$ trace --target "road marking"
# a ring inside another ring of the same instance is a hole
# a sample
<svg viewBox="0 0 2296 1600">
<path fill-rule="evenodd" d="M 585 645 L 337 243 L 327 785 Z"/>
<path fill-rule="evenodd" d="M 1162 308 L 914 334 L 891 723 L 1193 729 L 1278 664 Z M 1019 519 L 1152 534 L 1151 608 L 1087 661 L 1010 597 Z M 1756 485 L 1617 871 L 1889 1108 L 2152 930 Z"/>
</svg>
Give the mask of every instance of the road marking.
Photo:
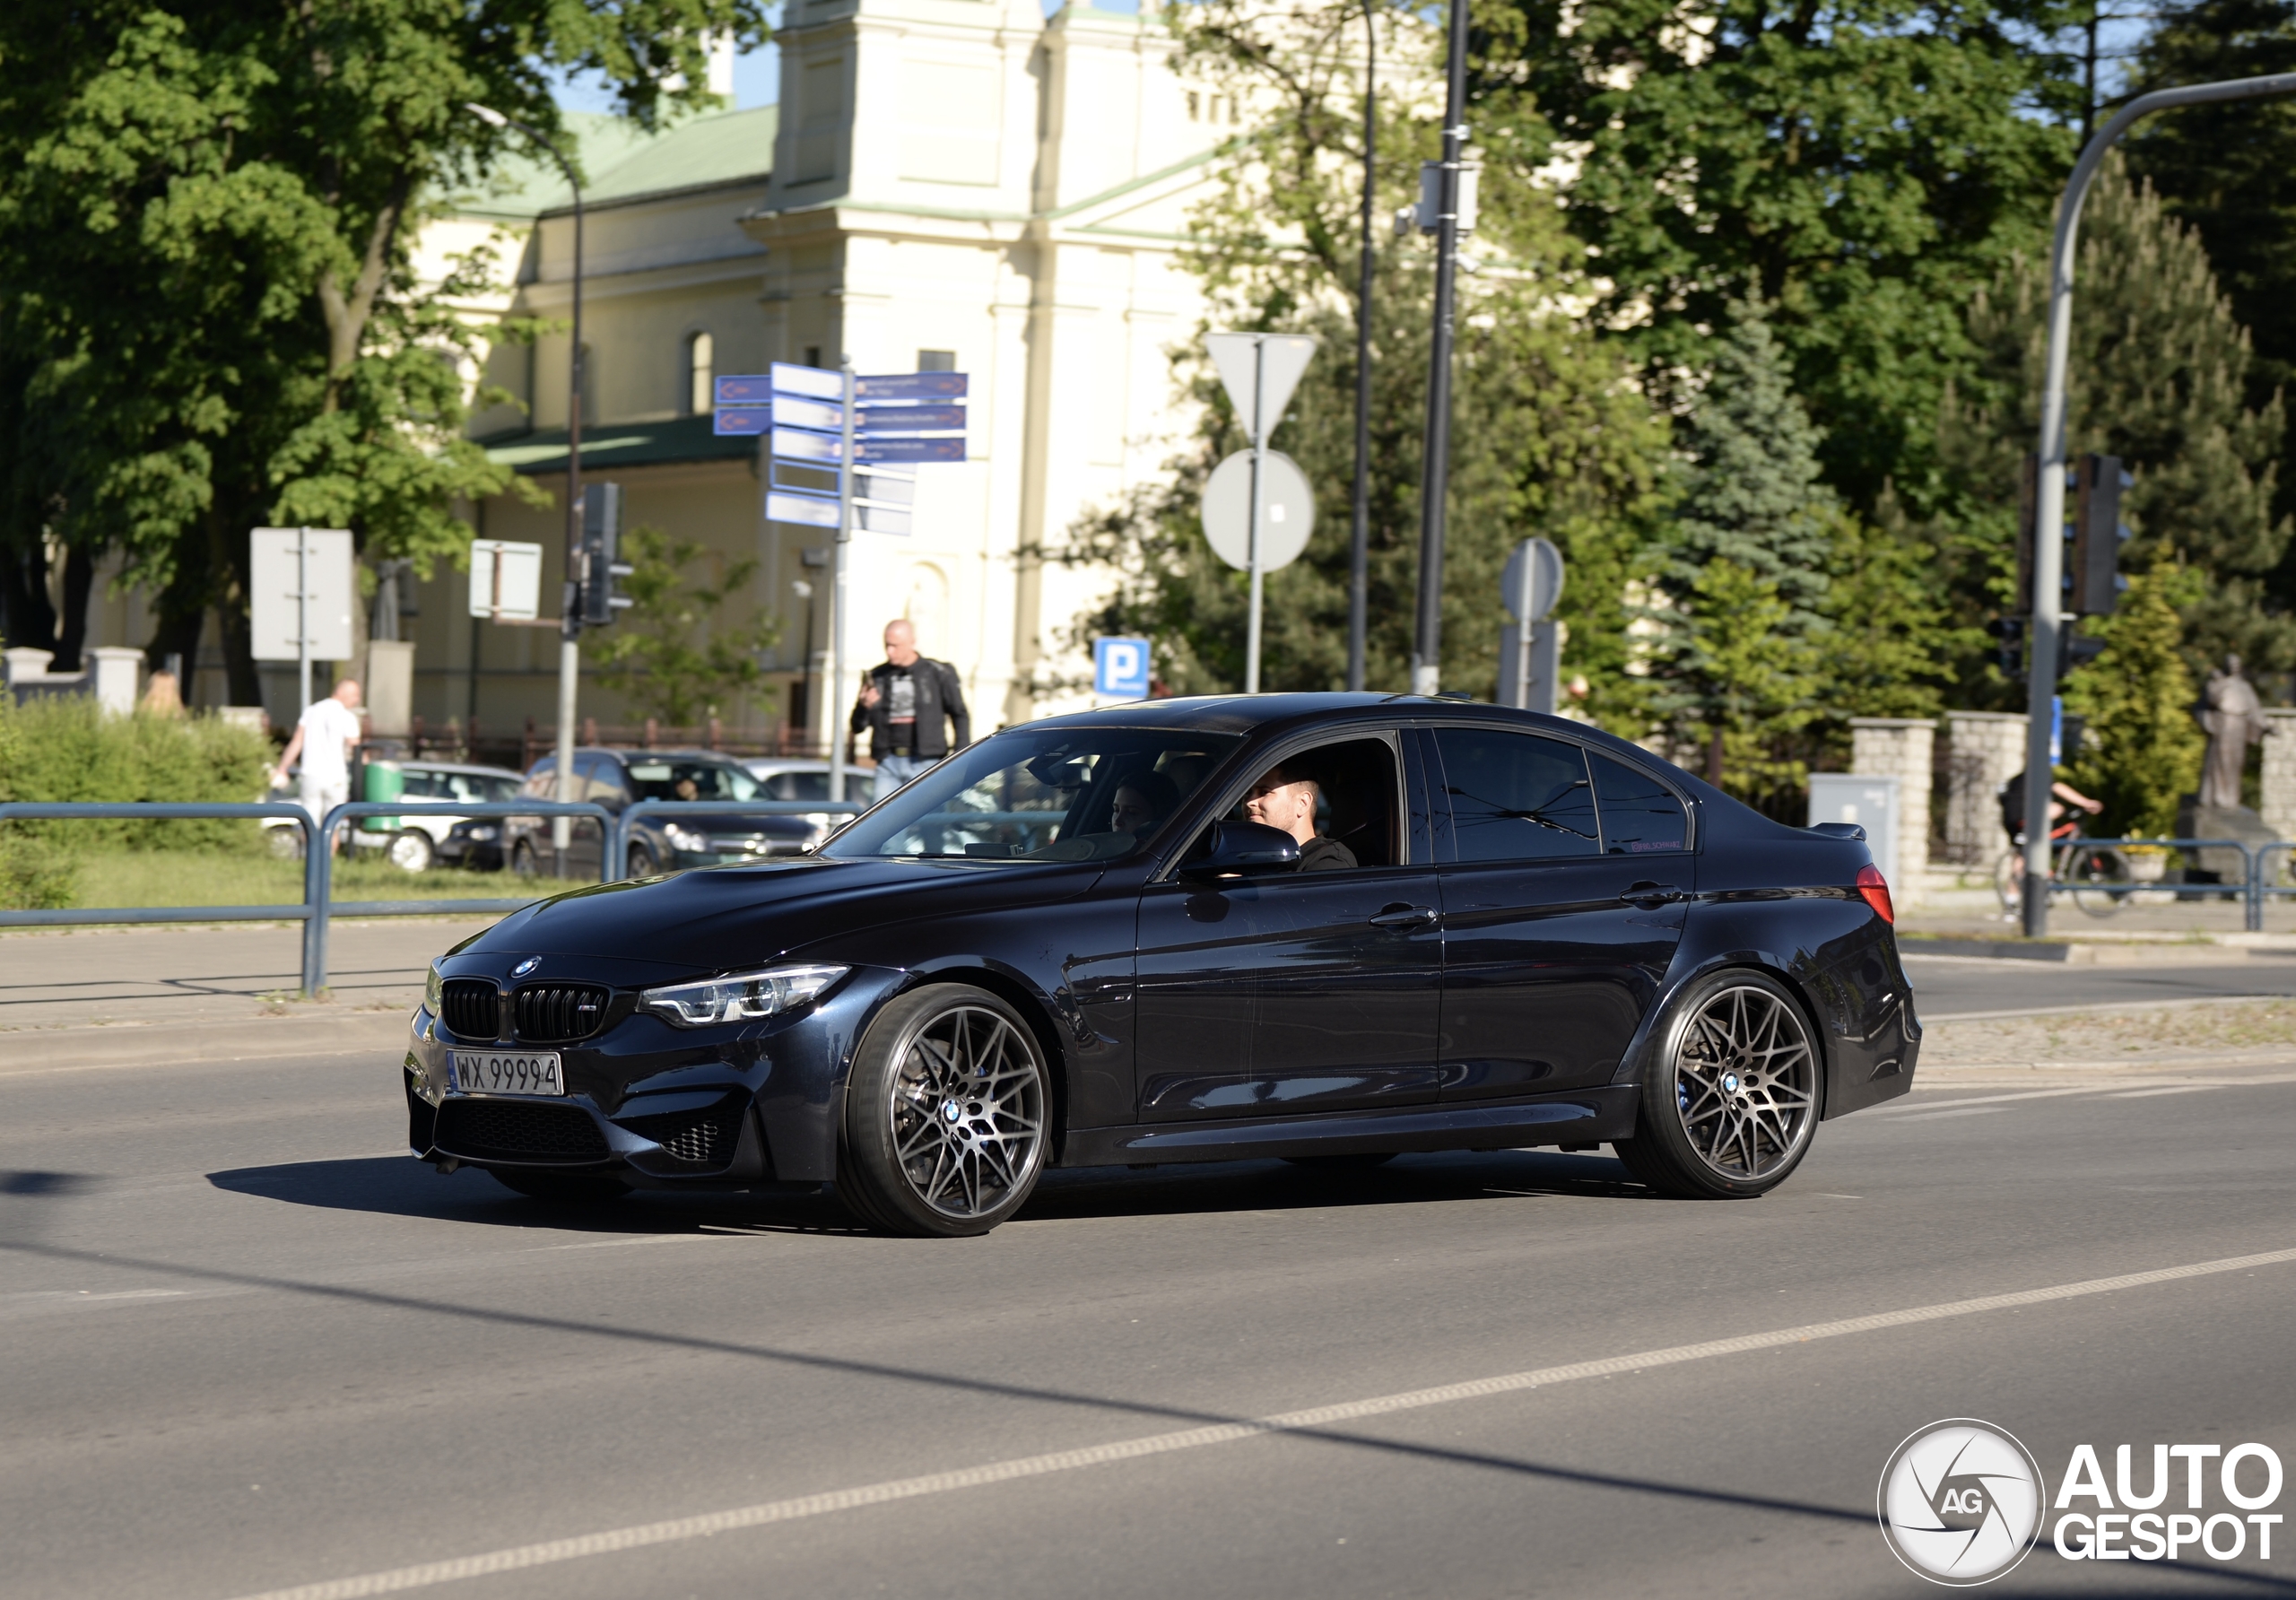
<svg viewBox="0 0 2296 1600">
<path fill-rule="evenodd" d="M 1234 1422 L 1216 1424 L 752 1505 L 265 1592 L 240 1600 L 354 1600 L 722 1534 L 933 1495 L 1473 1400 L 1709 1359 L 2294 1262 L 2296 1249 L 2285 1249 L 1841 1319 L 1509 1374 Z"/>
<path fill-rule="evenodd" d="M 2097 1085 L 2083 1085 L 1936 1101 L 1925 1104 L 1909 1098 L 1870 1109 L 1860 1114 L 1866 1117 L 1903 1116 L 1908 1113 L 1926 1115 L 1947 1107 L 1990 1105 L 1994 1103 L 2096 1093 Z"/>
<path fill-rule="evenodd" d="M 2204 1091 L 2220 1086 L 2213 1083 L 2192 1083 L 2119 1092 L 2102 1097 L 2118 1100 L 2143 1098 Z"/>
<path fill-rule="evenodd" d="M 2233 995 L 2124 1002 L 2074 1003 L 2033 1008 L 1934 1014 L 1919 1013 L 1924 1023 L 2119 1013 L 2139 1013 L 2270 1002 L 2289 1003 L 2296 996 L 2267 995 Z"/>
<path fill-rule="evenodd" d="M 1896 1118 L 1900 1121 L 1939 1119 L 1987 1114 L 2007 1110 L 2009 1107 L 1987 1104 L 1979 1104 L 1954 1109 L 1940 1109 L 1925 1111 Z"/>
</svg>

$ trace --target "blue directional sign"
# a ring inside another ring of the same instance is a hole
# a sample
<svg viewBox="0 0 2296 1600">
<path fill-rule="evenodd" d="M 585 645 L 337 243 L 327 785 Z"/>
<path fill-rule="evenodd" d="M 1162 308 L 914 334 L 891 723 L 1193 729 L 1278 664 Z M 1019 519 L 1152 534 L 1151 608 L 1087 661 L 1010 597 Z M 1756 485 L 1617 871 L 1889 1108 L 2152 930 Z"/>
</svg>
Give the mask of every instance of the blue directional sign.
<svg viewBox="0 0 2296 1600">
<path fill-rule="evenodd" d="M 715 411 L 714 434 L 721 436 L 752 436 L 764 433 L 769 427 L 771 412 L 769 406 L 761 404 L 718 405 Z"/>
<path fill-rule="evenodd" d="M 964 431 L 967 425 L 966 407 L 962 404 L 865 405 L 857 417 L 858 431 L 865 437 Z"/>
<path fill-rule="evenodd" d="M 843 379 L 841 372 L 782 362 L 773 362 L 770 369 L 770 382 L 771 391 L 836 402 L 843 399 Z"/>
<path fill-rule="evenodd" d="M 778 424 L 831 431 L 842 430 L 844 413 L 843 405 L 785 395 L 776 395 L 771 401 L 773 420 Z"/>
<path fill-rule="evenodd" d="M 850 403 L 856 438 L 852 530 L 905 535 L 913 527 L 914 474 L 870 474 L 869 465 L 962 462 L 968 458 L 964 398 L 970 380 L 963 373 L 935 372 L 856 378 L 849 397 L 842 372 L 776 362 L 767 376 L 717 378 L 717 432 L 767 435 L 766 517 L 832 531 L 841 527 L 840 491 L 846 467 L 843 432 Z"/>
<path fill-rule="evenodd" d="M 742 376 L 730 375 L 717 377 L 714 381 L 714 404 L 719 406 L 763 404 L 770 401 L 773 386 L 769 377 L 752 375 Z"/>
<path fill-rule="evenodd" d="M 866 439 L 857 441 L 856 451 L 857 461 L 864 463 L 958 463 L 967 459 L 967 442 L 962 436 L 878 439 Z"/>
<path fill-rule="evenodd" d="M 1111 697 L 1145 698 L 1150 691 L 1151 640 L 1140 638 L 1102 637 L 1094 640 L 1095 693 Z"/>
<path fill-rule="evenodd" d="M 770 451 L 775 457 L 813 462 L 840 462 L 843 457 L 843 442 L 839 435 L 777 426 L 771 430 Z"/>
<path fill-rule="evenodd" d="M 968 394 L 969 375 L 958 372 L 918 372 L 895 375 L 864 376 L 856 378 L 856 396 L 864 404 L 877 401 L 923 401 L 960 399 Z"/>
</svg>

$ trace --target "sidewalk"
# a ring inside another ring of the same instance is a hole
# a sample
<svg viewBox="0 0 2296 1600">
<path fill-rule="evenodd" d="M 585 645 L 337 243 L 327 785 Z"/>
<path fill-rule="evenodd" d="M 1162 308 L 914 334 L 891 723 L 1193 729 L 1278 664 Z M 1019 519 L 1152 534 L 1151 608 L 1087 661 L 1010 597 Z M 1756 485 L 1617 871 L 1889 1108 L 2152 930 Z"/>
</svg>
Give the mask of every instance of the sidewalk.
<svg viewBox="0 0 2296 1600">
<path fill-rule="evenodd" d="M 408 1015 L 421 997 L 430 960 L 498 920 L 495 917 L 343 919 L 330 929 L 331 997 L 317 1003 L 298 1002 L 301 927 L 299 923 L 26 931 L 0 935 L 0 1074 L 64 1066 L 151 1064 L 195 1057 L 210 1060 L 393 1048 L 403 1039 Z"/>
</svg>

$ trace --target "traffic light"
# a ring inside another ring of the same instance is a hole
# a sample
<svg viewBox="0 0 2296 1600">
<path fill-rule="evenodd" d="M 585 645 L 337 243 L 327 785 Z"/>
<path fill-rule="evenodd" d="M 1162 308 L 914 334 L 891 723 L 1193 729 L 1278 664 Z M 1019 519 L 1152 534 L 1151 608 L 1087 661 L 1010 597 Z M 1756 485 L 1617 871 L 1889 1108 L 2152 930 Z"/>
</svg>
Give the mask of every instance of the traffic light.
<svg viewBox="0 0 2296 1600">
<path fill-rule="evenodd" d="M 2024 646 L 2026 618 L 2017 615 L 2005 615 L 1995 619 L 1987 625 L 1997 642 L 1996 662 L 2004 677 L 2021 681 L 2024 675 Z"/>
<path fill-rule="evenodd" d="M 2118 457 L 2091 454 L 2081 457 L 2076 466 L 2075 501 L 2067 564 L 2068 610 L 2076 614 L 2104 615 L 2115 611 L 2119 592 L 2127 586 L 2118 571 L 2118 546 L 2132 535 L 2119 519 L 2122 491 L 2134 485 Z"/>
<path fill-rule="evenodd" d="M 631 575 L 633 567 L 618 560 L 623 493 L 619 483 L 604 483 L 589 485 L 584 491 L 581 603 L 582 623 L 587 627 L 611 625 L 619 611 L 630 607 L 634 601 L 618 592 L 620 580 Z"/>
</svg>

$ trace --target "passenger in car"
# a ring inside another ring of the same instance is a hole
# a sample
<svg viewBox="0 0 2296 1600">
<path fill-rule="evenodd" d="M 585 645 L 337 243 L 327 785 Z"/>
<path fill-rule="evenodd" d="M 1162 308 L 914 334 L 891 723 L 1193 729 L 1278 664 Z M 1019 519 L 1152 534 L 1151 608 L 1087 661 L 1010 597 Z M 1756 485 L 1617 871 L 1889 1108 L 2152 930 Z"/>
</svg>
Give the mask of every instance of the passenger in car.
<svg viewBox="0 0 2296 1600">
<path fill-rule="evenodd" d="M 1112 799 L 1111 830 L 1131 834 L 1143 839 L 1170 815 L 1178 803 L 1178 792 L 1173 780 L 1161 773 L 1151 771 L 1123 780 Z"/>
<path fill-rule="evenodd" d="M 1281 763 L 1254 781 L 1244 808 L 1250 821 L 1281 829 L 1300 842 L 1299 870 L 1305 872 L 1353 869 L 1359 863 L 1346 845 L 1318 834 L 1315 819 L 1320 792 L 1316 780 Z"/>
</svg>

